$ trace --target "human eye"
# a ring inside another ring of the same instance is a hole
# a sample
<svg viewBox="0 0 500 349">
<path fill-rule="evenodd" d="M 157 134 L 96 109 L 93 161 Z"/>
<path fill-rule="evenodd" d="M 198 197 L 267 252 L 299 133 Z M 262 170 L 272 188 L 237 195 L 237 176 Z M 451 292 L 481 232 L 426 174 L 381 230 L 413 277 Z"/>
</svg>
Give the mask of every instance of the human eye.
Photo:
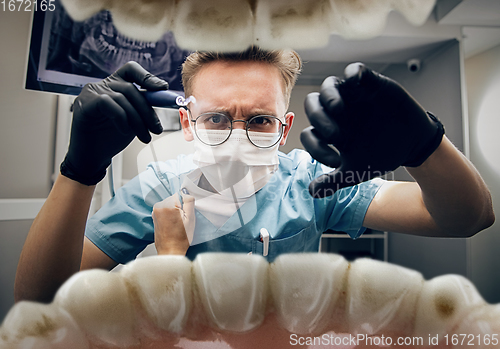
<svg viewBox="0 0 500 349">
<path fill-rule="evenodd" d="M 272 125 L 274 121 L 274 118 L 269 116 L 257 116 L 253 118 L 252 118 L 250 122 L 250 124 L 260 125 L 261 126 L 265 126 Z"/>
<path fill-rule="evenodd" d="M 208 129 L 223 129 L 227 127 L 228 127 L 229 123 L 228 119 L 225 115 L 217 113 L 205 113 L 207 114 L 202 114 L 199 118 L 197 122 L 199 122 L 201 127 Z"/>
<path fill-rule="evenodd" d="M 249 131 L 264 132 L 270 133 L 274 132 L 278 132 L 278 126 L 279 120 L 272 116 L 260 115 L 261 116 L 256 116 L 252 118 L 249 122 Z"/>
<path fill-rule="evenodd" d="M 221 115 L 215 114 L 208 117 L 207 121 L 214 124 L 220 124 L 222 122 L 222 118 Z"/>
</svg>

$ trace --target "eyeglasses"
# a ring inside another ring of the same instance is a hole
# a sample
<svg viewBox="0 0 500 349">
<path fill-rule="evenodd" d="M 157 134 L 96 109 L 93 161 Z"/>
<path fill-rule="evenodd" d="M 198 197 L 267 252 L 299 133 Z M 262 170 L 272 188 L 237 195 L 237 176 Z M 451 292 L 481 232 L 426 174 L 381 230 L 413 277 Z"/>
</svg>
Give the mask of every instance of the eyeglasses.
<svg viewBox="0 0 500 349">
<path fill-rule="evenodd" d="M 228 140 L 233 130 L 233 123 L 238 122 L 243 122 L 246 124 L 245 128 L 247 137 L 252 144 L 260 148 L 269 148 L 277 144 L 283 136 L 284 126 L 288 126 L 275 116 L 265 115 L 254 116 L 248 120 L 231 120 L 226 114 L 215 112 L 208 112 L 199 115 L 196 119 L 189 120 L 194 123 L 194 129 L 197 137 L 203 143 L 212 146 L 220 145 Z"/>
</svg>

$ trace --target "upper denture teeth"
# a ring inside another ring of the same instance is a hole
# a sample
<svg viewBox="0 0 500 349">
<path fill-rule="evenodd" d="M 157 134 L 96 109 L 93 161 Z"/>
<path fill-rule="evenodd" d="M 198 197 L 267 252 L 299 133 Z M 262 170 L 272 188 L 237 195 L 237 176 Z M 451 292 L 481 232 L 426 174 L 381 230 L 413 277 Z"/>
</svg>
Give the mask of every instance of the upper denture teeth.
<svg viewBox="0 0 500 349">
<path fill-rule="evenodd" d="M 307 48 L 323 46 L 327 44 L 329 36 L 331 32 L 331 22 L 330 18 L 331 10 L 331 5 L 329 0 L 313 0 L 309 1 L 295 0 L 276 0 L 272 1 L 258 1 L 255 12 L 254 44 L 264 48 L 273 49 L 280 47 Z"/>
<path fill-rule="evenodd" d="M 87 19 L 91 17 L 100 11 L 104 9 L 109 8 L 107 0 L 61 0 L 62 3 L 65 9 L 71 16 L 75 21 L 82 21 Z"/>
<path fill-rule="evenodd" d="M 251 7 L 248 0 L 214 0 L 210 1 L 202 0 L 179 1 L 176 10 L 176 15 L 173 24 L 173 31 L 179 45 L 187 49 L 226 51 L 238 51 L 243 50 L 252 44 L 253 32 L 253 16 Z"/>
<path fill-rule="evenodd" d="M 156 41 L 160 39 L 165 32 L 171 30 L 172 21 L 175 11 L 175 0 L 152 0 L 144 1 L 139 5 L 134 1 L 113 0 L 110 10 L 113 14 L 113 23 L 120 32 L 129 37 L 145 41 Z"/>
<path fill-rule="evenodd" d="M 366 39 L 380 35 L 385 26 L 387 16 L 393 9 L 401 12 L 409 22 L 415 25 L 423 24 L 432 10 L 436 0 L 284 0 L 182 0 L 141 0 L 133 1 L 111 0 L 62 0 L 67 12 L 76 20 L 80 21 L 88 18 L 101 9 L 109 9 L 113 15 L 113 21 L 118 30 L 129 37 L 145 41 L 158 41 L 166 31 L 173 31 L 180 46 L 187 49 L 230 51 L 241 51 L 253 43 L 267 49 L 287 48 L 307 48 L 325 46 L 331 34 L 339 34 L 348 39 Z"/>
</svg>

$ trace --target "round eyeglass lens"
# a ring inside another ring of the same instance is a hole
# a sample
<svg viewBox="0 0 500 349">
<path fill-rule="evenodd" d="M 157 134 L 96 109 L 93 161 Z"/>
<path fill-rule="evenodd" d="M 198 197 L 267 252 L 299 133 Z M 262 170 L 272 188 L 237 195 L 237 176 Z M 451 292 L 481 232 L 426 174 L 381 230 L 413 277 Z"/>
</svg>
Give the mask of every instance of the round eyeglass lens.
<svg viewBox="0 0 500 349">
<path fill-rule="evenodd" d="M 277 117 L 271 116 L 259 115 L 261 116 L 256 116 L 250 119 L 248 122 L 247 134 L 250 141 L 255 145 L 259 147 L 266 148 L 274 146 L 280 139 L 282 135 L 283 128 L 283 124 Z"/>
<path fill-rule="evenodd" d="M 203 143 L 210 145 L 217 145 L 223 143 L 229 136 L 231 132 L 231 121 L 226 115 L 218 113 L 206 113 L 200 115 L 196 120 L 195 126 L 195 130 L 198 137 Z"/>
<path fill-rule="evenodd" d="M 200 141 L 208 145 L 217 145 L 221 144 L 227 140 L 231 133 L 231 118 L 221 113 L 212 112 L 202 114 L 196 119 L 195 126 L 195 131 Z M 281 139 L 283 128 L 283 124 L 279 119 L 273 116 L 261 115 L 250 118 L 247 123 L 247 136 L 251 143 L 258 147 L 266 148 L 274 146 Z"/>
</svg>

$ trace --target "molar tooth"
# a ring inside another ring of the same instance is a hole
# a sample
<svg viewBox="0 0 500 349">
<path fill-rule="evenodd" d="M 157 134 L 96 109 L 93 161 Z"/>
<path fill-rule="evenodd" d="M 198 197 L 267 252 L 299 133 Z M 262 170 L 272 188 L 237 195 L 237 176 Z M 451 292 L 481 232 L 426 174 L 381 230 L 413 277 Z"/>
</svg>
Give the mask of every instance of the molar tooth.
<svg viewBox="0 0 500 349">
<path fill-rule="evenodd" d="M 450 333 L 453 327 L 458 321 L 469 313 L 473 309 L 486 303 L 479 294 L 472 283 L 467 279 L 458 275 L 443 275 L 425 282 L 418 303 L 414 334 L 422 336 L 432 336 L 439 335 L 441 339 L 443 334 Z"/>
<path fill-rule="evenodd" d="M 259 0 L 257 4 L 255 12 L 255 21 L 254 44 L 267 49 L 273 49 L 286 47 L 301 48 L 307 48 L 325 46 L 328 42 L 331 30 L 331 20 L 330 18 L 332 10 L 329 0 L 312 0 L 308 1 L 298 0 L 275 0 L 271 1 Z"/>
<path fill-rule="evenodd" d="M 124 280 L 119 273 L 110 273 L 104 270 L 94 269 L 79 272 L 66 281 L 56 294 L 54 303 L 69 312 L 76 321 L 85 332 L 99 341 L 118 346 L 127 346 L 135 343 L 133 331 L 134 327 L 134 316 L 130 298 L 128 294 Z"/>
<path fill-rule="evenodd" d="M 380 333 L 402 333 L 413 327 L 413 323 L 416 313 L 416 303 L 424 282 L 422 275 L 416 271 L 380 261 L 362 258 L 352 263 L 348 280 L 347 311 L 346 317 L 349 324 L 349 333 L 356 334 L 360 333 L 370 335 Z"/>
<path fill-rule="evenodd" d="M 206 314 L 212 323 L 222 330 L 241 332 L 252 330 L 261 325 L 264 319 L 267 300 L 268 278 L 268 263 L 263 257 L 254 255 L 215 253 L 207 253 L 198 255 L 193 263 L 194 278 L 199 292 L 200 299 Z"/>
<path fill-rule="evenodd" d="M 172 20 L 175 10 L 175 0 L 154 0 L 144 1 L 138 6 L 137 1 L 130 1 L 114 0 L 113 4 L 110 9 L 113 15 L 113 23 L 118 30 L 123 34 L 132 38 L 147 41 L 158 41 L 162 36 L 166 32 L 170 29 Z"/>
<path fill-rule="evenodd" d="M 331 254 L 286 254 L 278 257 L 269 267 L 270 289 L 281 325 L 290 332 L 298 334 L 304 334 L 319 333 L 328 326 L 333 310 L 341 292 L 344 288 L 343 284 L 348 267 L 348 263 L 342 256 Z"/>
<path fill-rule="evenodd" d="M 0 348 L 12 348 L 61 349 L 73 348 L 76 349 L 87 349 L 89 345 L 84 333 L 81 331 L 76 323 L 66 311 L 53 305 L 48 305 L 27 301 L 23 301 L 16 304 L 7 314 L 0 330 Z"/>
<path fill-rule="evenodd" d="M 190 312 L 192 303 L 191 268 L 191 262 L 183 256 L 168 256 L 155 256 L 138 259 L 126 265 L 120 272 L 123 276 L 127 285 L 133 294 L 137 295 L 139 300 L 140 304 L 154 324 L 161 329 L 174 333 L 178 333 L 182 331 L 185 325 Z"/>
<path fill-rule="evenodd" d="M 454 348 L 464 349 L 473 347 L 490 348 L 498 348 L 500 343 L 500 304 L 494 305 L 489 304 L 473 310 L 466 316 L 461 321 L 457 328 L 453 331 L 456 336 L 458 343 Z M 450 342 L 454 337 L 450 335 Z"/>
<path fill-rule="evenodd" d="M 176 13 L 173 24 L 173 30 L 178 44 L 182 47 L 188 49 L 226 51 L 238 51 L 246 49 L 252 43 L 253 21 L 252 9 L 249 0 L 215 0 L 211 1 L 201 0 L 191 0 L 189 1 L 179 1 L 177 5 Z"/>
</svg>

